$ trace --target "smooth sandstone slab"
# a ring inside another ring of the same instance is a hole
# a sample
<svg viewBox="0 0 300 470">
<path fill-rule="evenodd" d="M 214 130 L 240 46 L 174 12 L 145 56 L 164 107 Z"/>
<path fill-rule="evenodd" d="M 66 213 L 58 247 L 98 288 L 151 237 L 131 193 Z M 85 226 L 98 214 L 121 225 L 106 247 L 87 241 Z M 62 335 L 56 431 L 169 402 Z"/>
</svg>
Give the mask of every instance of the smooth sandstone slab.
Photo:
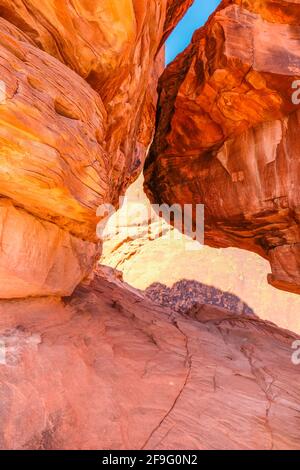
<svg viewBox="0 0 300 470">
<path fill-rule="evenodd" d="M 155 0 L 67 0 L 42 2 L 38 0 L 0 0 L 0 15 L 26 33 L 38 48 L 42 49 L 65 64 L 86 80 L 101 96 L 108 115 L 107 129 L 105 144 L 109 156 L 112 173 L 111 196 L 114 204 L 118 204 L 118 198 L 141 171 L 148 147 L 152 139 L 155 120 L 152 108 L 157 105 L 147 91 L 151 81 L 155 58 L 165 38 L 165 31 L 169 34 L 191 3 L 191 0 L 163 0 L 159 2 Z M 148 118 L 150 108 L 151 119 Z"/>
<path fill-rule="evenodd" d="M 106 112 L 100 97 L 77 75 L 60 62 L 25 41 L 18 38 L 17 34 L 8 34 L 6 21 L 0 20 L 0 76 L 6 87 L 6 98 L 0 103 L 0 178 L 1 194 L 12 199 L 17 204 L 24 207 L 41 218 L 52 221 L 83 239 L 95 240 L 96 210 L 98 205 L 109 200 L 110 169 L 107 156 L 103 147 L 106 127 Z"/>
<path fill-rule="evenodd" d="M 66 231 L 54 224 L 32 216 L 24 210 L 14 207 L 10 201 L 0 199 L 0 237 L 1 241 L 0 252 L 0 298 L 5 299 L 23 298 L 34 296 L 64 296 L 71 295 L 78 284 L 89 275 L 94 266 L 99 255 L 99 248 L 96 244 L 76 238 Z"/>
<path fill-rule="evenodd" d="M 184 317 L 149 302 L 140 294 L 116 281 L 100 279 L 96 277 L 91 286 L 79 289 L 71 299 L 63 303 L 52 298 L 0 303 L 1 362 L 0 367 L 0 449 L 170 449 L 300 449 L 299 415 L 300 409 L 298 366 L 292 363 L 292 344 L 298 337 L 269 323 L 234 316 L 209 307 L 197 318 Z"/>
</svg>

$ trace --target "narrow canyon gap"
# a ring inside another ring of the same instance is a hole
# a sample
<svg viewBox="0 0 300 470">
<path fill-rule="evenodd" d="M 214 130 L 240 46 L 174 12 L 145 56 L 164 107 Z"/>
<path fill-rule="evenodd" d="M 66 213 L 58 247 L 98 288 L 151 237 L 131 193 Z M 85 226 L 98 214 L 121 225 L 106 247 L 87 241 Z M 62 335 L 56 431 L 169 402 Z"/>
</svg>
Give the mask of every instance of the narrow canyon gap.
<svg viewBox="0 0 300 470">
<path fill-rule="evenodd" d="M 13 450 L 118 449 L 300 449 L 300 376 L 294 348 L 299 340 L 295 325 L 286 315 L 287 330 L 259 318 L 254 297 L 233 295 L 218 283 L 214 268 L 211 283 L 201 277 L 208 265 L 204 256 L 200 261 L 199 279 L 187 272 L 188 258 L 184 250 L 162 244 L 162 236 L 152 241 L 144 237 L 144 222 L 134 226 L 138 236 L 126 241 L 112 237 L 105 241 L 102 261 L 112 266 L 99 266 L 103 245 L 96 235 L 98 207 L 107 204 L 119 209 L 119 199 L 135 181 L 141 192 L 144 171 L 146 193 L 152 202 L 204 202 L 207 208 L 206 241 L 213 266 L 218 247 L 246 248 L 272 262 L 271 284 L 295 292 L 298 284 L 298 224 L 297 187 L 299 147 L 297 143 L 298 109 L 291 101 L 291 85 L 299 77 L 299 4 L 287 1 L 223 1 L 204 27 L 194 33 L 192 41 L 166 68 L 163 45 L 193 2 L 189 0 L 47 0 L 0 0 L 0 78 L 4 91 L 0 105 L 0 448 Z M 142 250 L 159 259 L 162 285 L 154 285 L 149 271 L 158 269 Z M 121 279 L 131 265 L 135 278 L 145 276 L 140 290 Z M 202 303 L 192 304 L 187 296 L 191 289 L 202 295 Z M 190 280 L 179 284 L 184 267 Z M 227 267 L 219 278 L 230 275 Z"/>
</svg>

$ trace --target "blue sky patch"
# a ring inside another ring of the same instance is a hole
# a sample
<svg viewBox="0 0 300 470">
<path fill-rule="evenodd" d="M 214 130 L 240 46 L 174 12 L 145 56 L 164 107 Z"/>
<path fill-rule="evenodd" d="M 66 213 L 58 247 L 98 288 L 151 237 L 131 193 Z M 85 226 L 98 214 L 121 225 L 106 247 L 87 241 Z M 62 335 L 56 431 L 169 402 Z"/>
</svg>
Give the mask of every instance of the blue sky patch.
<svg viewBox="0 0 300 470">
<path fill-rule="evenodd" d="M 166 64 L 170 63 L 175 57 L 187 47 L 191 40 L 194 31 L 204 25 L 208 18 L 215 10 L 220 3 L 220 0 L 195 0 L 194 3 L 170 36 L 167 42 L 166 51 Z"/>
</svg>

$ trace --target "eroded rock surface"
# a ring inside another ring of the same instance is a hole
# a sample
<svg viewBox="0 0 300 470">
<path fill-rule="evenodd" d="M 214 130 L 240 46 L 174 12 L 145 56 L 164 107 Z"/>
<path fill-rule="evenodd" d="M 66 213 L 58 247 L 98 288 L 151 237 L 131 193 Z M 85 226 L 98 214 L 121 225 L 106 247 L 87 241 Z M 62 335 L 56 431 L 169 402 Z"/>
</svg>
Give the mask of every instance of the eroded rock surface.
<svg viewBox="0 0 300 470">
<path fill-rule="evenodd" d="M 10 25 L 10 35 L 6 31 L 8 24 L 1 18 L 0 23 L 1 78 L 6 86 L 6 97 L 0 107 L 1 128 L 0 139 L 1 162 L 0 169 L 1 195 L 10 198 L 15 204 L 42 218 L 53 222 L 83 239 L 95 240 L 96 210 L 99 204 L 105 202 L 109 197 L 110 172 L 109 158 L 104 149 L 107 114 L 101 99 L 86 82 L 59 61 L 41 51 L 25 40 L 16 38 L 18 31 Z"/>
<path fill-rule="evenodd" d="M 82 79 L 60 62 L 36 48 L 13 26 L 0 19 L 0 61 L 1 79 L 5 85 L 5 94 L 2 98 L 0 109 L 1 128 L 0 133 L 0 147 L 1 161 L 0 168 L 1 198 L 0 298 L 26 297 L 30 295 L 69 295 L 77 285 L 92 269 L 99 251 L 95 228 L 97 222 L 96 211 L 98 205 L 109 200 L 110 170 L 108 156 L 104 148 L 106 125 L 106 111 L 99 95 Z"/>
<path fill-rule="evenodd" d="M 269 280 L 276 287 L 299 293 L 299 166 L 299 106 L 292 99 L 294 81 L 300 77 L 300 34 L 299 5 L 294 2 L 253 2 L 224 1 L 205 26 L 195 33 L 191 45 L 166 69 L 160 82 L 160 97 L 156 135 L 146 167 L 146 188 L 152 200 L 158 202 L 189 204 L 204 203 L 206 212 L 205 240 L 208 245 L 216 247 L 239 247 L 256 252 L 270 261 L 272 270 Z"/>
<path fill-rule="evenodd" d="M 5 92 L 0 104 L 0 299 L 0 449 L 300 449 L 299 413 L 300 405 L 298 367 L 292 357 L 297 336 L 272 324 L 208 306 L 182 314 L 149 302 L 142 293 L 124 284 L 119 276 L 105 270 L 88 277 L 99 255 L 100 245 L 96 237 L 96 207 L 102 203 L 118 206 L 118 198 L 138 175 L 153 134 L 157 79 L 163 66 L 162 43 L 191 2 L 180 0 L 144 1 L 136 0 L 51 0 L 44 2 L 33 0 L 0 1 L 0 66 Z M 262 102 L 247 121 L 242 109 L 244 123 L 238 124 L 239 134 L 252 132 L 253 124 L 265 125 L 270 111 L 280 124 L 282 141 L 291 128 L 282 124 L 290 111 L 287 100 L 280 103 L 282 92 L 276 79 L 280 65 L 272 63 L 263 77 L 252 75 L 246 79 L 256 90 L 249 99 L 253 103 L 263 94 Z M 298 24 L 277 8 L 274 14 L 279 19 L 262 29 L 267 38 L 271 29 L 279 39 L 276 47 L 269 43 L 271 55 L 282 47 L 284 37 L 289 47 L 298 42 Z M 257 13 L 270 23 L 267 9 L 248 2 L 248 16 L 243 17 L 243 25 L 262 43 Z M 212 140 L 219 152 L 232 131 L 225 118 L 220 125 L 225 136 L 216 143 L 214 130 Z M 236 31 L 228 55 L 240 64 L 244 55 L 234 43 L 238 38 Z M 232 23 L 241 21 L 238 10 L 225 18 L 229 35 Z M 282 63 L 280 75 L 292 80 L 291 64 Z M 283 266 L 284 258 L 282 250 L 276 258 L 278 272 Z M 291 55 L 293 67 L 297 59 L 297 51 Z M 214 52 L 216 42 L 212 40 L 208 49 Z M 223 38 L 216 27 L 216 39 Z"/>
<path fill-rule="evenodd" d="M 138 1 L 68 1 L 0 0 L 0 70 L 1 74 L 0 133 L 0 163 L 1 230 L 5 235 L 0 250 L 0 298 L 26 297 L 30 295 L 68 295 L 93 267 L 100 250 L 100 242 L 96 234 L 97 208 L 103 204 L 119 205 L 119 198 L 127 187 L 139 174 L 154 131 L 157 80 L 164 67 L 164 52 L 160 47 L 163 36 L 173 28 L 191 2 L 182 0 L 178 9 L 174 2 Z M 9 200 L 11 204 L 9 224 L 5 220 Z M 12 264 L 7 261 L 17 240 Z M 169 19 L 172 8 L 176 13 L 174 20 Z M 12 219 L 20 225 L 10 232 L 13 226 Z"/>
<path fill-rule="evenodd" d="M 100 255 L 100 247 L 93 243 L 74 236 L 69 232 L 48 221 L 33 216 L 22 209 L 15 207 L 10 200 L 0 199 L 0 236 L 1 240 L 0 257 L 0 298 L 11 299 L 35 296 L 46 296 L 53 295 L 58 296 L 71 295 L 77 285 L 90 274 Z"/>
<path fill-rule="evenodd" d="M 0 367 L 0 449 L 243 449 L 300 449 L 299 417 L 300 413 L 300 377 L 298 369 L 291 361 L 292 344 L 297 338 L 293 334 L 256 319 L 237 316 L 209 307 L 193 318 L 181 315 L 153 304 L 140 293 L 129 288 L 120 281 L 97 276 L 90 286 L 80 287 L 69 300 L 41 299 L 0 303 L 1 362 Z"/>
<path fill-rule="evenodd" d="M 115 203 L 130 180 L 141 170 L 146 151 L 153 135 L 153 119 L 147 127 L 145 135 L 144 115 L 150 113 L 155 117 L 151 108 L 157 104 L 152 102 L 148 89 L 155 59 L 166 35 L 170 33 L 190 5 L 192 0 L 163 0 L 158 2 L 154 0 L 78 0 L 74 2 L 69 0 L 41 2 L 37 0 L 0 0 L 0 15 L 26 33 L 36 46 L 65 64 L 83 78 L 99 93 L 107 111 L 107 129 L 105 144 L 109 154 L 111 173 L 111 197 Z"/>
</svg>

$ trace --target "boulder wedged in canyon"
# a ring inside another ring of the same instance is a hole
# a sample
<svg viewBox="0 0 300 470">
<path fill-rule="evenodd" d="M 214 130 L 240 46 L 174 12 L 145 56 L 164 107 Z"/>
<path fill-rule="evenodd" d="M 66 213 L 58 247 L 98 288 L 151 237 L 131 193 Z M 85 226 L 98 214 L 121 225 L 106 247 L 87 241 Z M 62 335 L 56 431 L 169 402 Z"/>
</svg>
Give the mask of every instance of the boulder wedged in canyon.
<svg viewBox="0 0 300 470">
<path fill-rule="evenodd" d="M 118 207 L 120 197 L 127 187 L 139 174 L 154 131 L 157 80 L 163 69 L 164 51 L 160 47 L 163 36 L 170 32 L 189 5 L 190 1 L 173 2 L 165 0 L 161 2 L 121 1 L 50 1 L 46 3 L 34 0 L 0 1 L 0 69 L 1 73 L 0 134 L 0 164 L 1 230 L 6 235 L 0 251 L 0 298 L 8 298 L 47 295 L 68 295 L 91 271 L 101 250 L 101 243 L 96 233 L 97 222 L 105 215 L 97 212 L 99 206 L 108 204 Z M 177 17 L 171 21 L 169 13 L 173 7 Z M 8 257 L 13 253 L 13 263 L 8 263 Z M 10 222 L 5 226 L 8 212 Z M 9 200 L 13 206 L 7 209 Z"/>
<path fill-rule="evenodd" d="M 193 4 L 194 0 L 168 0 L 167 7 L 167 13 L 165 22 L 164 27 L 164 33 L 161 42 L 162 46 L 174 28 L 184 15 L 188 8 Z"/>
<path fill-rule="evenodd" d="M 297 367 L 291 362 L 292 344 L 297 338 L 294 334 L 253 318 L 241 317 L 208 306 L 196 316 L 181 315 L 154 304 L 113 276 L 104 278 L 103 272 L 88 285 L 78 288 L 72 297 L 63 302 L 55 298 L 31 299 L 24 301 L 0 301 L 1 362 L 0 367 L 0 447 L 7 449 L 241 449 L 300 449 L 299 417 L 300 413 L 300 378 Z"/>
<path fill-rule="evenodd" d="M 224 0 L 205 26 L 195 33 L 191 45 L 167 67 L 160 81 L 157 127 L 154 142 L 145 168 L 146 190 L 152 201 L 170 204 L 205 204 L 205 243 L 213 247 L 237 247 L 256 252 L 271 262 L 272 273 L 268 278 L 270 283 L 276 287 L 296 293 L 300 293 L 299 262 L 299 166 L 299 104 L 293 99 L 294 83 L 300 76 L 300 19 L 299 6 L 293 2 L 245 2 Z"/>
</svg>

